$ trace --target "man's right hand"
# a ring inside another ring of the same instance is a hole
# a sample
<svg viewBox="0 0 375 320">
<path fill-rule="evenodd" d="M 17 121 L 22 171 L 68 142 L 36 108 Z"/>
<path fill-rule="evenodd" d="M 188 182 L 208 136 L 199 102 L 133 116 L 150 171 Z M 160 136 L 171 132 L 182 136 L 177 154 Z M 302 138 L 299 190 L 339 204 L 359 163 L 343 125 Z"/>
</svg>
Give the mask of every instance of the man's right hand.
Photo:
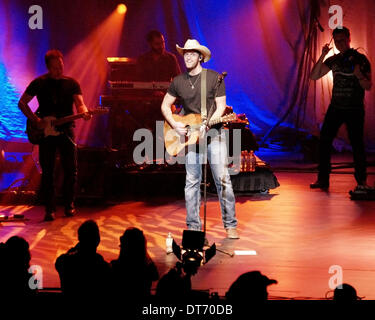
<svg viewBox="0 0 375 320">
<path fill-rule="evenodd" d="M 325 57 L 332 48 L 331 46 L 330 48 L 328 43 L 326 44 L 322 47 L 322 52 L 321 56 L 324 57 Z"/>
<path fill-rule="evenodd" d="M 187 129 L 185 124 L 180 122 L 175 122 L 173 125 L 173 127 L 178 134 L 182 136 L 185 136 L 187 133 Z"/>
<path fill-rule="evenodd" d="M 330 71 L 330 68 L 326 65 L 323 62 L 323 61 L 325 57 L 332 48 L 329 47 L 329 42 L 322 47 L 322 53 L 320 57 L 316 63 L 315 63 L 313 68 L 310 73 L 310 79 L 313 80 L 318 80 Z"/>
</svg>

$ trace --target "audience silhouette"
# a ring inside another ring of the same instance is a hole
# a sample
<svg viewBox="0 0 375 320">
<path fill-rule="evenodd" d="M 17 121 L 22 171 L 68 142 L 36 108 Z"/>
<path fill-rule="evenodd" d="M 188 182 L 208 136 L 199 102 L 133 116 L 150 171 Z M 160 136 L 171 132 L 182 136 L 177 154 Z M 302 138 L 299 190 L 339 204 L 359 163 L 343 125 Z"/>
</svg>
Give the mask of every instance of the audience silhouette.
<svg viewBox="0 0 375 320">
<path fill-rule="evenodd" d="M 347 302 L 359 300 L 355 288 L 348 284 L 343 283 L 345 284 L 340 285 L 335 288 L 334 293 L 333 300 L 337 302 Z"/>
<path fill-rule="evenodd" d="M 147 250 L 147 241 L 142 230 L 132 227 L 126 229 L 120 239 L 120 251 L 117 259 L 107 263 L 101 255 L 96 252 L 100 241 L 99 227 L 94 220 L 87 220 L 78 228 L 78 243 L 64 254 L 60 255 L 55 262 L 55 267 L 59 275 L 63 294 L 67 296 L 90 298 L 110 298 L 113 302 L 121 301 L 121 305 L 134 306 L 155 301 L 161 303 L 185 303 L 191 301 L 203 301 L 208 302 L 209 296 L 201 292 L 192 290 L 191 275 L 184 268 L 183 263 L 177 262 L 174 268 L 170 269 L 157 283 L 155 299 L 151 293 L 152 283 L 159 279 L 159 273 Z M 28 243 L 24 238 L 17 236 L 12 236 L 4 243 L 0 243 L 0 271 L 1 277 L 0 296 L 15 297 L 26 296 L 34 296 L 38 291 L 30 283 L 32 276 L 29 272 L 31 256 Z M 277 284 L 276 280 L 270 279 L 259 271 L 250 271 L 239 276 L 231 285 L 225 295 L 227 303 L 241 307 L 236 311 L 243 312 L 250 306 L 262 306 L 268 299 L 268 285 Z M 354 287 L 345 283 L 334 290 L 333 302 L 347 302 L 360 300 Z"/>
<path fill-rule="evenodd" d="M 178 262 L 175 267 L 169 270 L 159 281 L 157 285 L 156 292 L 156 298 L 159 302 L 163 302 L 180 303 L 188 300 L 191 296 L 191 275 L 187 274 L 183 271 L 182 263 Z"/>
<path fill-rule="evenodd" d="M 29 282 L 31 275 L 28 271 L 30 264 L 31 256 L 28 243 L 24 238 L 17 236 L 12 236 L 4 243 L 0 243 L 0 264 L 1 284 L 0 288 L 1 294 L 7 296 L 32 295 L 37 292 L 29 286 Z"/>
<path fill-rule="evenodd" d="M 276 284 L 278 281 L 269 278 L 258 271 L 250 271 L 252 272 L 247 272 L 239 276 L 232 284 L 226 294 L 227 300 L 231 302 L 239 303 L 243 305 L 253 304 L 260 303 L 264 302 L 268 300 L 268 294 L 267 287 L 272 284 Z"/>
<path fill-rule="evenodd" d="M 147 241 L 143 233 L 139 228 L 131 227 L 126 229 L 122 236 L 120 238 L 120 251 L 118 259 L 111 261 L 114 291 L 118 297 L 126 297 L 127 301 L 135 301 L 140 302 L 148 300 L 151 295 L 152 282 L 159 279 L 158 271 L 147 251 Z"/>
<path fill-rule="evenodd" d="M 78 228 L 78 244 L 57 258 L 55 266 L 60 278 L 62 292 L 68 296 L 86 296 L 97 297 L 107 295 L 110 290 L 110 266 L 101 255 L 96 252 L 98 246 L 100 242 L 99 228 L 95 221 L 91 220 L 87 220 Z"/>
</svg>

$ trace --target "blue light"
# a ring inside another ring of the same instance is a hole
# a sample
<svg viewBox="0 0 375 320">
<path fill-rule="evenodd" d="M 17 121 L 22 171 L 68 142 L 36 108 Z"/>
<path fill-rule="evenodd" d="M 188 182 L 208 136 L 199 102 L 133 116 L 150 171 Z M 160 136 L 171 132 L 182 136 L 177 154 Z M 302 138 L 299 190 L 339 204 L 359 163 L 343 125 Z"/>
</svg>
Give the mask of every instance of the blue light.
<svg viewBox="0 0 375 320">
<path fill-rule="evenodd" d="M 0 61 L 0 139 L 6 140 L 10 140 L 12 138 L 26 138 L 25 129 L 25 118 L 21 111 L 19 110 L 18 105 L 18 101 L 20 97 L 20 94 L 13 85 L 7 75 L 6 69 L 3 63 Z"/>
</svg>

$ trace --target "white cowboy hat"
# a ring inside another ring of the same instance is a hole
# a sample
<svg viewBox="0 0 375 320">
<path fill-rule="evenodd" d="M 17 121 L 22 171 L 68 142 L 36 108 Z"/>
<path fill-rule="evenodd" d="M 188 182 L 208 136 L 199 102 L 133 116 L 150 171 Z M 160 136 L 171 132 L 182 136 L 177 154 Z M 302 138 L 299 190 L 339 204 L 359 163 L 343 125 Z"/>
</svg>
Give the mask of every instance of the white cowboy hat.
<svg viewBox="0 0 375 320">
<path fill-rule="evenodd" d="M 200 45 L 198 41 L 194 39 L 188 39 L 185 43 L 184 47 L 181 47 L 176 44 L 176 48 L 180 55 L 184 56 L 184 51 L 189 50 L 195 50 L 199 52 L 203 55 L 203 61 L 206 62 L 210 60 L 211 56 L 211 52 L 207 47 Z"/>
</svg>

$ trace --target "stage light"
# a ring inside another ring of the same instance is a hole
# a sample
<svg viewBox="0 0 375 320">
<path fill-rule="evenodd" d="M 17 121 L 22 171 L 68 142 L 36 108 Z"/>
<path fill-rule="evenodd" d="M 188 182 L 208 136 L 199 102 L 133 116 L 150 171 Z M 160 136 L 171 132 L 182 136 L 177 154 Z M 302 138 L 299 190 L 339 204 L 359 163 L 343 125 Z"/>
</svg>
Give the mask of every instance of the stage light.
<svg viewBox="0 0 375 320">
<path fill-rule="evenodd" d="M 193 275 L 197 273 L 199 267 L 203 264 L 207 263 L 216 253 L 216 247 L 215 242 L 208 250 L 203 250 L 205 239 L 205 233 L 200 231 L 183 230 L 182 249 L 173 239 L 172 248 L 174 253 L 177 258 L 182 261 L 182 266 L 185 272 L 190 275 Z"/>
<path fill-rule="evenodd" d="M 98 97 L 105 91 L 108 74 L 108 64 L 107 57 L 113 57 L 118 55 L 118 50 L 121 38 L 123 37 L 123 28 L 126 15 L 118 13 L 116 6 L 111 14 L 103 21 L 98 25 L 84 38 L 72 48 L 72 50 L 65 55 L 64 62 L 67 74 L 77 80 L 81 85 L 86 105 L 91 109 L 98 104 Z M 93 142 L 92 139 L 96 136 L 95 131 L 100 132 L 106 120 L 101 117 L 97 117 L 89 121 L 81 121 L 76 123 L 76 139 L 79 144 L 89 144 Z"/>
<path fill-rule="evenodd" d="M 119 4 L 117 7 L 117 12 L 120 14 L 125 14 L 127 10 L 127 8 L 125 4 Z"/>
<path fill-rule="evenodd" d="M 107 61 L 110 62 L 127 62 L 131 61 L 131 59 L 126 57 L 107 57 Z"/>
</svg>

